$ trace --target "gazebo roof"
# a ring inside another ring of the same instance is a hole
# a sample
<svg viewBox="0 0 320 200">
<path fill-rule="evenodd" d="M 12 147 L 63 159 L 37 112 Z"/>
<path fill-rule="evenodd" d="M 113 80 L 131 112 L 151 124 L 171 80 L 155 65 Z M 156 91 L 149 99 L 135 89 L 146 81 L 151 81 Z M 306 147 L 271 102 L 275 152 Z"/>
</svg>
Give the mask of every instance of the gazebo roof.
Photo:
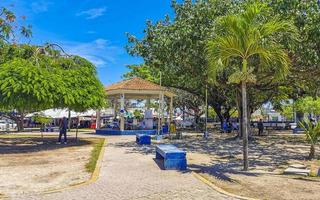
<svg viewBox="0 0 320 200">
<path fill-rule="evenodd" d="M 138 78 L 134 78 L 127 80 L 121 81 L 105 87 L 105 90 L 109 96 L 112 95 L 124 94 L 128 94 L 138 96 L 144 96 L 149 97 L 153 96 L 158 95 L 162 93 L 167 96 L 175 96 L 175 94 L 171 92 L 166 88 L 146 80 L 136 77 Z"/>
<path fill-rule="evenodd" d="M 119 90 L 153 90 L 164 91 L 167 89 L 156 84 L 138 77 L 137 78 L 133 78 L 131 79 L 118 82 L 106 87 L 105 88 L 106 91 Z"/>
</svg>

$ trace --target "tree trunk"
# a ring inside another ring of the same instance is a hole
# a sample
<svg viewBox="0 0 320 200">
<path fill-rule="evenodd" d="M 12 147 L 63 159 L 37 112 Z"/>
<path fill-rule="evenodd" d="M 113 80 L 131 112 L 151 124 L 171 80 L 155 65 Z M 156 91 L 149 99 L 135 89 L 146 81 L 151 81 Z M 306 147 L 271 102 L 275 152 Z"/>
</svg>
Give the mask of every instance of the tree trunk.
<svg viewBox="0 0 320 200">
<path fill-rule="evenodd" d="M 236 101 L 238 113 L 239 127 L 238 133 L 238 137 L 241 138 L 243 137 L 242 130 L 243 121 L 242 120 L 242 99 L 241 92 L 241 88 L 240 86 L 239 90 L 236 91 Z"/>
<path fill-rule="evenodd" d="M 243 140 L 243 167 L 244 171 L 247 171 L 249 166 L 248 159 L 248 110 L 246 109 L 247 107 L 247 98 L 246 83 L 247 82 L 243 81 L 241 83 L 242 102 L 242 122 L 243 124 L 241 128 L 242 128 Z"/>
<path fill-rule="evenodd" d="M 23 124 L 24 120 L 24 114 L 22 113 L 20 113 L 20 116 L 16 118 L 17 128 L 18 126 L 18 132 L 25 130 L 24 129 L 23 125 L 24 123 Z"/>
<path fill-rule="evenodd" d="M 309 156 L 309 159 L 314 159 L 315 155 L 315 146 L 312 144 L 311 144 Z"/>
<path fill-rule="evenodd" d="M 68 131 L 70 131 L 71 127 L 71 111 L 69 108 L 68 113 Z"/>
</svg>

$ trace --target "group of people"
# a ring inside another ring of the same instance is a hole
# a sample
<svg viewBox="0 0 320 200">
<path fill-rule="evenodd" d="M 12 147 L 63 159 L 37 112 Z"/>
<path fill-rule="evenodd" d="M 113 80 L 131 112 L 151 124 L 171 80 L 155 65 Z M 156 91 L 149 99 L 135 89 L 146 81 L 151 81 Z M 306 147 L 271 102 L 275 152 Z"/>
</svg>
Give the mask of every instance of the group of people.
<svg viewBox="0 0 320 200">
<path fill-rule="evenodd" d="M 221 131 L 224 133 L 228 133 L 237 132 L 239 130 L 238 123 L 235 121 L 230 122 L 224 121 L 222 124 Z M 264 130 L 264 125 L 262 119 L 260 119 L 257 124 L 258 131 L 258 135 L 262 135 Z"/>
<path fill-rule="evenodd" d="M 228 133 L 235 132 L 239 130 L 238 125 L 239 124 L 235 121 L 230 122 L 229 120 L 229 122 L 225 121 L 223 121 L 222 125 L 222 129 L 221 129 L 223 133 Z"/>
</svg>

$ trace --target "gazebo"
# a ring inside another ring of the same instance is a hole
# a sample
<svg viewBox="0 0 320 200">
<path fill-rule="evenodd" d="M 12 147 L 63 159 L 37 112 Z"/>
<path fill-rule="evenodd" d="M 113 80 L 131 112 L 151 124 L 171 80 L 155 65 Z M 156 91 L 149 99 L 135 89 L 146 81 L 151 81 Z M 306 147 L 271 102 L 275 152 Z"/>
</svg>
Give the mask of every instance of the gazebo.
<svg viewBox="0 0 320 200">
<path fill-rule="evenodd" d="M 171 92 L 165 87 L 156 84 L 141 78 L 132 78 L 132 79 L 121 81 L 111 85 L 105 87 L 106 95 L 107 93 L 107 98 L 112 104 L 115 113 L 120 112 L 120 128 L 119 133 L 114 131 L 111 133 L 116 134 L 131 134 L 140 133 L 137 130 L 133 131 L 125 131 L 125 120 L 124 116 L 125 108 L 125 99 L 138 99 L 147 100 L 147 102 L 150 102 L 150 99 L 159 99 L 160 104 L 159 105 L 159 109 L 158 132 L 163 122 L 164 112 L 163 113 L 164 105 L 164 96 L 168 97 L 170 100 L 168 120 L 169 125 L 172 119 L 173 113 L 173 98 L 175 94 Z M 106 134 L 108 132 L 104 129 L 100 129 L 95 132 L 102 133 Z M 118 105 L 120 100 L 120 108 L 117 108 Z M 153 134 L 157 131 L 153 130 Z M 145 130 L 141 130 L 142 132 Z"/>
</svg>

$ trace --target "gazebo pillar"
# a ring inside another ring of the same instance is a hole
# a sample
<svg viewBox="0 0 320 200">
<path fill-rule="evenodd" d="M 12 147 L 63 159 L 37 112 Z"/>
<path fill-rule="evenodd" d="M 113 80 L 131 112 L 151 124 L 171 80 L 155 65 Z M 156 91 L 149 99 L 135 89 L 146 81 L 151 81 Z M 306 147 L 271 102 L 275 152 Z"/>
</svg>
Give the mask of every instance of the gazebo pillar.
<svg viewBox="0 0 320 200">
<path fill-rule="evenodd" d="M 169 115 L 168 120 L 168 124 L 170 128 L 170 124 L 173 119 L 173 96 L 171 96 L 170 99 Z"/>
<path fill-rule="evenodd" d="M 161 92 L 159 95 L 159 109 L 158 124 L 158 134 L 160 134 L 162 128 L 163 118 L 163 110 L 164 98 L 164 94 Z"/>
<path fill-rule="evenodd" d="M 121 106 L 120 115 L 120 131 L 124 131 L 125 124 L 124 113 L 124 112 L 125 96 L 123 92 L 120 96 L 120 106 L 121 104 L 120 108 Z"/>
</svg>

